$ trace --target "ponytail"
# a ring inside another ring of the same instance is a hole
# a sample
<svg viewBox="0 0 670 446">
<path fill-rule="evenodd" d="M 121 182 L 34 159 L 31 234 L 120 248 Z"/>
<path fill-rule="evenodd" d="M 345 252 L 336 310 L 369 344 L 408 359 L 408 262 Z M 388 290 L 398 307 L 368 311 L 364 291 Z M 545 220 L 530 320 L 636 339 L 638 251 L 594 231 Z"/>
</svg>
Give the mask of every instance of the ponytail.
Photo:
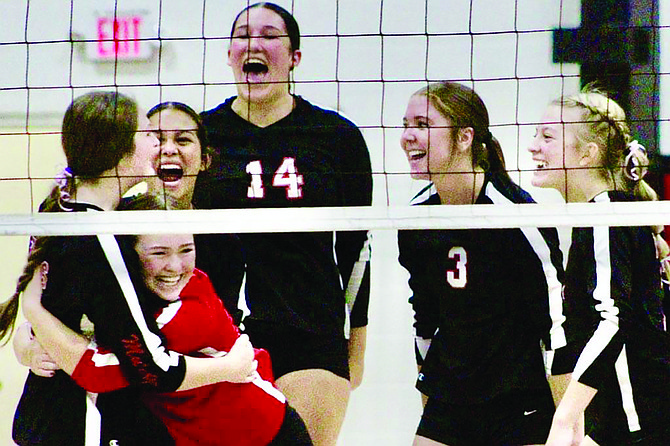
<svg viewBox="0 0 670 446">
<path fill-rule="evenodd" d="M 509 174 L 507 171 L 502 148 L 498 140 L 487 130 L 487 133 L 482 144 L 484 149 L 481 153 L 479 159 L 473 159 L 473 164 L 483 168 L 485 172 L 506 176 L 509 180 Z M 477 152 L 473 150 L 473 155 L 477 155 Z"/>
<path fill-rule="evenodd" d="M 45 259 L 45 253 L 52 237 L 30 237 L 30 251 L 28 257 L 27 263 L 17 282 L 14 294 L 6 301 L 0 304 L 0 346 L 6 345 L 13 333 L 18 315 L 20 296 L 32 279 L 36 269 Z M 56 185 L 40 207 L 40 212 L 57 212 L 59 209 L 59 202 L 61 195 L 61 190 Z"/>
<path fill-rule="evenodd" d="M 45 252 L 47 252 L 50 241 L 53 237 L 40 237 L 33 239 L 33 244 L 27 262 L 18 280 L 14 294 L 6 301 L 0 305 L 0 346 L 6 345 L 13 333 L 16 320 L 18 316 L 19 302 L 19 297 L 33 278 L 35 271 L 42 263 L 45 259 Z"/>
</svg>

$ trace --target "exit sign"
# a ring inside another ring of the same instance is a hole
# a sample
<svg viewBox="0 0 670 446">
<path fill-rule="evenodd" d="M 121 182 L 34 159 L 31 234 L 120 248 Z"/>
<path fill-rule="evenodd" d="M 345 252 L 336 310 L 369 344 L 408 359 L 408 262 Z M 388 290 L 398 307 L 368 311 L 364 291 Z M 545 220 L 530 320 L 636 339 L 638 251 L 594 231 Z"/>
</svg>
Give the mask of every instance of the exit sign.
<svg viewBox="0 0 670 446">
<path fill-rule="evenodd" d="M 97 12 L 91 16 L 92 21 L 86 27 L 86 53 L 88 58 L 99 61 L 127 61 L 146 60 L 151 58 L 157 45 L 156 36 L 152 14 L 147 11 L 119 11 L 105 13 Z"/>
</svg>

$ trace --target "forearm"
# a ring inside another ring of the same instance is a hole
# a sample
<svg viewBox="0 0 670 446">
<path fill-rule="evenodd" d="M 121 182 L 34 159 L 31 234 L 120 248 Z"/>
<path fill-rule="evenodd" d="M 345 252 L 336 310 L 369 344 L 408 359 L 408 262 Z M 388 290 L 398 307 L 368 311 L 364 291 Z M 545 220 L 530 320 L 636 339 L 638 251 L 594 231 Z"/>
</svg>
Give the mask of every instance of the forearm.
<svg viewBox="0 0 670 446">
<path fill-rule="evenodd" d="M 351 329 L 349 343 L 349 358 L 350 380 L 351 390 L 356 389 L 362 382 L 364 370 L 364 363 L 366 346 L 367 332 L 367 327 L 355 327 Z"/>
<path fill-rule="evenodd" d="M 555 375 L 551 375 L 546 378 L 549 384 L 554 402 L 556 408 L 558 407 L 564 395 L 571 380 L 572 374 L 568 373 L 569 374 Z"/>
<path fill-rule="evenodd" d="M 40 305 L 24 305 L 24 312 L 25 316 L 32 325 L 32 329 L 38 341 L 59 366 L 63 370 L 71 376 L 78 363 L 85 352 L 89 343 L 87 339 L 73 331 Z"/>
<path fill-rule="evenodd" d="M 183 381 L 177 390 L 181 391 L 225 381 L 237 383 L 249 383 L 258 376 L 257 370 L 258 361 L 254 359 L 255 353 L 247 335 L 241 335 L 230 350 L 225 356 L 213 358 L 205 358 L 185 357 L 186 363 L 186 372 Z"/>
<path fill-rule="evenodd" d="M 546 443 L 548 445 L 568 445 L 579 444 L 583 437 L 583 416 L 586 408 L 596 394 L 597 390 L 573 380 L 571 380 L 567 387 L 563 396 L 556 410 L 553 420 L 549 436 Z"/>
</svg>

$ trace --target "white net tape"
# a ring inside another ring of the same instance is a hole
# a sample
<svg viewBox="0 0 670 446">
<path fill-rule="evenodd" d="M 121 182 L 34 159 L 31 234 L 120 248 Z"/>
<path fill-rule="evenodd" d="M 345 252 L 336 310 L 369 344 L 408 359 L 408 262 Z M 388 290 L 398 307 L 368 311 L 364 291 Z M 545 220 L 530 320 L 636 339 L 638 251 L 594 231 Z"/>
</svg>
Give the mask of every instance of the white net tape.
<svg viewBox="0 0 670 446">
<path fill-rule="evenodd" d="M 276 209 L 137 211 L 81 213 L 0 214 L 0 235 L 79 235 L 99 233 L 125 234 L 160 233 L 242 233 L 353 230 L 434 229 L 504 228 L 519 227 L 553 227 L 662 225 L 670 223 L 670 201 L 655 202 L 492 205 L 408 206 L 402 207 L 344 207 Z"/>
</svg>

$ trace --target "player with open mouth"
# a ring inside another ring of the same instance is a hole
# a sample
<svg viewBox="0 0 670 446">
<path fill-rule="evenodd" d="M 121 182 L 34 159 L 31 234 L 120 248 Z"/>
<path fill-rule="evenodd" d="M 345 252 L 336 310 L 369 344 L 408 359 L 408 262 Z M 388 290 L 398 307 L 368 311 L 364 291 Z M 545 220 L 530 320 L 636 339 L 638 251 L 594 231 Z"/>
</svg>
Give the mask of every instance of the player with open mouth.
<svg viewBox="0 0 670 446">
<path fill-rule="evenodd" d="M 204 130 L 196 121 L 199 116 L 179 103 L 169 102 L 158 105 L 150 110 L 148 114 L 152 128 L 160 142 L 160 155 L 156 169 L 157 174 L 162 183 L 158 186 L 179 202 L 183 209 L 191 207 L 191 203 L 198 173 L 207 167 L 209 160 L 206 150 L 202 145 L 201 141 L 205 140 Z"/>
</svg>

